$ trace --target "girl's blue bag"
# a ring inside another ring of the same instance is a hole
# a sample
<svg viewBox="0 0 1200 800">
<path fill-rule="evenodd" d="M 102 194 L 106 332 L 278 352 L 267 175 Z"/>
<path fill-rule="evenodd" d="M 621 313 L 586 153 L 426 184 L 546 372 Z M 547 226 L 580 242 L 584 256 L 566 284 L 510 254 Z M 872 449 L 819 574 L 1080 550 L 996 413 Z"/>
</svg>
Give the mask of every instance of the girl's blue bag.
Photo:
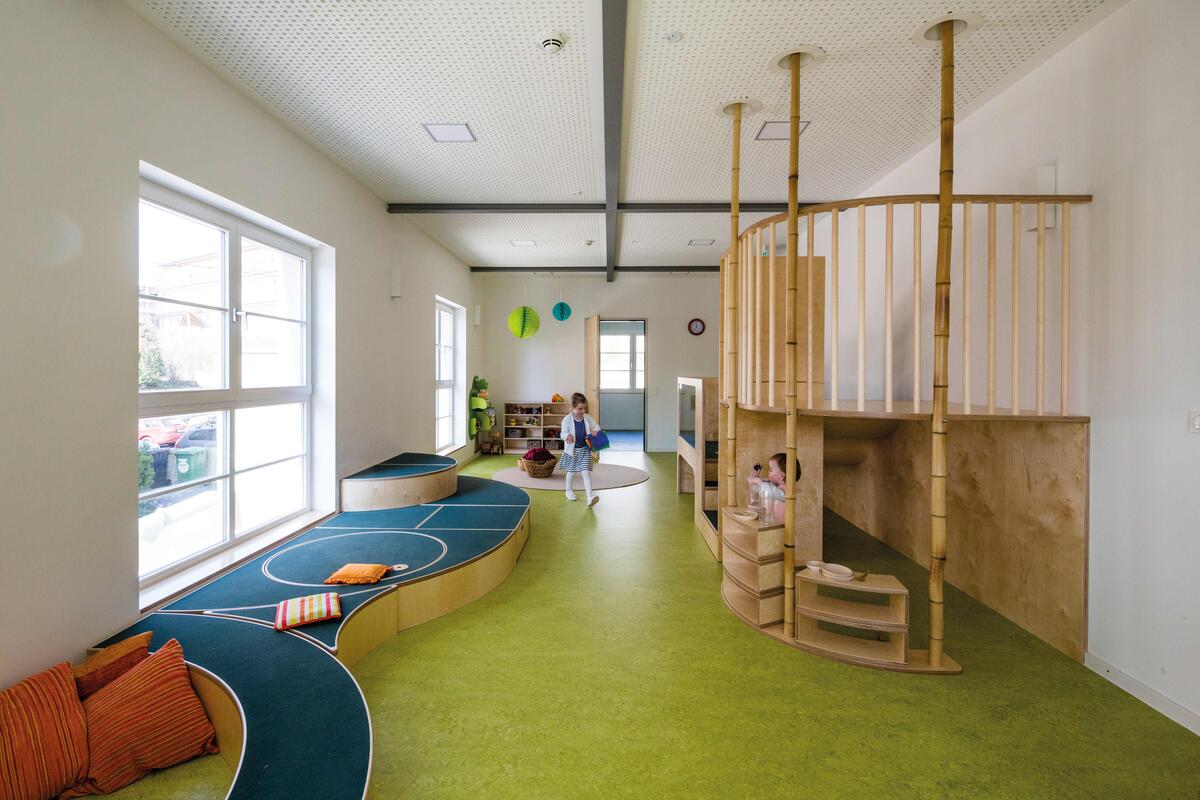
<svg viewBox="0 0 1200 800">
<path fill-rule="evenodd" d="M 610 447 L 610 441 L 605 432 L 602 430 L 586 437 L 587 444 L 593 452 L 599 451 Z"/>
</svg>

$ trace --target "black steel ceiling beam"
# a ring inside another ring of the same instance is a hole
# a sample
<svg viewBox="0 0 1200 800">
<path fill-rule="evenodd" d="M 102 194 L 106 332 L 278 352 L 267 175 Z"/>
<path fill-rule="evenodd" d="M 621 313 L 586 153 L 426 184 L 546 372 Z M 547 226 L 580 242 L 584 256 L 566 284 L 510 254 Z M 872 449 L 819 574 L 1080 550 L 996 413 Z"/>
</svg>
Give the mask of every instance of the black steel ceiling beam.
<svg viewBox="0 0 1200 800">
<path fill-rule="evenodd" d="M 604 203 L 388 203 L 389 213 L 407 214 L 488 213 L 504 214 L 571 213 L 608 213 L 608 206 Z M 730 205 L 726 202 L 667 202 L 617 203 L 616 213 L 729 213 Z M 739 207 L 744 212 L 786 212 L 786 202 L 742 202 Z"/>
<path fill-rule="evenodd" d="M 601 266 L 574 266 L 506 267 L 471 266 L 470 271 L 476 273 L 524 273 L 569 272 L 606 274 L 610 271 L 607 265 Z M 719 272 L 719 266 L 714 265 L 667 266 L 658 265 L 654 266 L 616 266 L 611 269 L 618 272 L 664 273 L 685 272 Z"/>
<path fill-rule="evenodd" d="M 623 81 L 624 75 L 627 5 L 626 0 L 603 0 L 602 14 L 605 179 L 606 279 L 610 282 L 614 280 L 618 256 L 617 239 L 622 116 Z"/>
</svg>

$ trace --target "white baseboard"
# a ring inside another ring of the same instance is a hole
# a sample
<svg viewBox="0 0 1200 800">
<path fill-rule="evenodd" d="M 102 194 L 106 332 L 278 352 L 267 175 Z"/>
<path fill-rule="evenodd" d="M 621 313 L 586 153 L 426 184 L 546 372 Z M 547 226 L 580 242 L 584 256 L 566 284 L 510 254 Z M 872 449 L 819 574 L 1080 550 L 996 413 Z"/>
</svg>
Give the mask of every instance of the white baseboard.
<svg viewBox="0 0 1200 800">
<path fill-rule="evenodd" d="M 1095 672 L 1172 720 L 1200 736 L 1200 715 L 1162 694 L 1091 653 L 1086 652 L 1083 664 Z"/>
</svg>

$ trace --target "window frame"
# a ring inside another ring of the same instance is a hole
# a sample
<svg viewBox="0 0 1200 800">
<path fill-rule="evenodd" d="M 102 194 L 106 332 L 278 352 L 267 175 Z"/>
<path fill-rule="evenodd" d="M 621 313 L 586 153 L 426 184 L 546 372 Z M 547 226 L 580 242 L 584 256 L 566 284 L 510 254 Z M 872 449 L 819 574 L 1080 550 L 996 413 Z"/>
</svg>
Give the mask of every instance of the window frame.
<svg viewBox="0 0 1200 800">
<path fill-rule="evenodd" d="M 434 424 L 434 453 L 443 455 L 466 446 L 468 438 L 465 381 L 465 352 L 466 346 L 465 307 L 435 294 L 434 311 L 434 349 L 435 353 L 433 410 Z M 450 346 L 452 356 L 451 379 L 438 379 L 441 362 L 441 351 L 444 346 L 441 340 L 441 316 L 444 312 L 451 318 L 452 342 Z M 437 404 L 438 393 L 444 389 L 449 389 L 451 394 L 450 411 L 450 442 L 444 443 L 439 442 L 439 423 L 447 417 L 438 417 Z"/>
<path fill-rule="evenodd" d="M 598 388 L 601 392 L 612 393 L 642 393 L 646 392 L 645 383 L 645 332 L 640 333 L 601 333 L 598 345 L 600 358 L 602 362 L 604 354 L 604 338 L 628 338 L 628 367 L 627 371 L 628 385 L 621 387 L 605 386 L 603 381 L 605 373 L 618 372 L 612 369 L 606 370 L 601 367 L 599 375 L 600 381 Z M 640 351 L 643 356 L 643 367 L 639 370 L 637 366 L 637 356 Z M 636 379 L 641 372 L 643 385 L 639 387 Z M 637 350 L 639 337 L 642 344 L 642 351 Z"/>
<path fill-rule="evenodd" d="M 221 541 L 142 575 L 139 557 L 139 588 L 144 588 L 269 529 L 310 511 L 313 503 L 312 432 L 313 354 L 313 249 L 240 217 L 142 178 L 139 182 L 138 208 L 144 201 L 225 231 L 225 246 L 223 307 L 162 299 L 142 293 L 139 281 L 137 301 L 152 300 L 214 310 L 226 314 L 222 348 L 225 389 L 184 389 L 138 390 L 138 419 L 216 412 L 225 414 L 223 471 L 189 482 L 137 493 L 137 502 L 158 498 L 189 488 L 226 480 Z M 242 329 L 247 315 L 304 324 L 303 382 L 294 386 L 242 388 Z M 247 311 L 237 306 L 241 300 L 242 239 L 273 248 L 303 260 L 303 320 Z M 236 465 L 237 409 L 301 403 L 302 451 L 239 470 Z M 237 481 L 240 476 L 298 458 L 302 460 L 303 506 L 261 523 L 241 533 L 237 532 Z"/>
</svg>

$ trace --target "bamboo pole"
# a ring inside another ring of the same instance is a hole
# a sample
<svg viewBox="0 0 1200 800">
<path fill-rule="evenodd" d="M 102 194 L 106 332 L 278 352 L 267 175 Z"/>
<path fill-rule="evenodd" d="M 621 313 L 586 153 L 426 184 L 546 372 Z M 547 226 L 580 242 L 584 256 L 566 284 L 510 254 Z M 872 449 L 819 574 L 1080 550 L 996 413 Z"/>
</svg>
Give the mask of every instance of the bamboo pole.
<svg viewBox="0 0 1200 800">
<path fill-rule="evenodd" d="M 1070 283 L 1070 205 L 1065 203 L 1060 205 L 1061 223 L 1061 285 L 1060 310 L 1060 414 L 1066 417 L 1069 413 L 1068 393 L 1069 389 L 1069 379 Z"/>
<path fill-rule="evenodd" d="M 922 287 L 921 242 L 922 227 L 921 219 L 921 202 L 913 203 L 914 224 L 913 235 L 913 336 L 913 413 L 920 413 L 921 391 L 921 294 Z"/>
<path fill-rule="evenodd" d="M 767 403 L 771 408 L 776 406 L 776 324 L 776 281 L 777 277 L 776 262 L 776 224 L 772 223 L 769 228 L 769 245 L 770 251 L 768 265 L 768 327 L 769 331 L 768 340 L 768 384 Z"/>
<path fill-rule="evenodd" d="M 1011 359 L 1012 363 L 1011 378 L 1011 415 L 1020 414 L 1020 305 L 1021 223 L 1020 202 L 1013 202 L 1012 207 L 1012 291 L 1011 314 L 1012 319 L 1011 340 Z"/>
<path fill-rule="evenodd" d="M 797 353 L 797 308 L 796 300 L 798 257 L 798 152 L 799 122 L 800 54 L 794 53 L 789 56 L 791 87 L 791 105 L 789 141 L 788 208 L 788 233 L 786 263 L 786 296 L 785 319 L 786 332 L 785 369 L 787 414 L 786 429 L 784 569 L 784 631 L 787 638 L 795 638 L 795 553 L 796 511 L 795 504 L 797 475 L 795 470 L 798 428 L 796 365 Z"/>
<path fill-rule="evenodd" d="M 812 410 L 814 403 L 814 292 L 814 215 L 810 213 L 806 215 L 806 236 L 807 254 L 806 277 L 807 286 L 806 307 L 806 341 L 807 359 L 806 368 L 807 408 Z"/>
<path fill-rule="evenodd" d="M 731 353 L 730 368 L 737 370 L 738 335 L 736 326 L 738 273 L 739 233 L 740 144 L 742 116 L 742 103 L 735 103 L 733 109 L 731 168 L 730 255 L 729 264 L 731 287 L 729 300 L 731 325 L 727 336 Z M 726 455 L 726 504 L 731 507 L 737 507 L 736 443 L 737 411 L 736 381 L 731 380 L 731 395 L 728 399 L 725 451 Z"/>
<path fill-rule="evenodd" d="M 885 238 L 884 325 L 885 350 L 884 354 L 885 386 L 885 411 L 889 413 L 893 412 L 893 344 L 892 315 L 893 293 L 893 243 L 894 239 L 893 224 L 894 206 L 890 202 L 885 205 Z"/>
<path fill-rule="evenodd" d="M 932 427 L 931 512 L 931 554 L 929 580 L 930 618 L 930 641 L 929 662 L 932 667 L 941 666 L 943 659 L 944 621 L 944 569 L 946 554 L 946 454 L 947 379 L 951 276 L 950 272 L 953 217 L 953 144 L 954 122 L 953 89 L 954 66 L 953 49 L 953 21 L 947 21 L 940 24 L 941 52 L 941 128 L 939 186 L 939 217 L 935 290 L 934 381 Z"/>
<path fill-rule="evenodd" d="M 839 383 L 839 268 L 838 260 L 839 252 L 839 209 L 833 209 L 831 213 L 830 290 L 831 307 L 830 314 L 831 320 L 830 407 L 833 411 L 838 409 Z"/>
<path fill-rule="evenodd" d="M 865 411 L 865 351 L 866 329 L 866 273 L 865 269 L 866 259 L 866 212 L 865 205 L 859 205 L 857 218 L 858 228 L 858 278 L 857 282 L 858 304 L 857 335 L 857 408 L 859 412 Z"/>
<path fill-rule="evenodd" d="M 970 271 L 971 235 L 971 201 L 963 203 L 962 220 L 963 228 L 962 285 L 962 384 L 962 409 L 964 414 L 970 414 L 972 405 L 971 393 L 970 346 Z"/>
<path fill-rule="evenodd" d="M 988 414 L 995 414 L 996 364 L 996 202 L 988 202 L 988 257 L 987 266 L 988 270 L 987 297 L 988 306 L 987 329 L 988 370 L 987 385 L 987 404 Z"/>
<path fill-rule="evenodd" d="M 755 355 L 754 388 L 755 404 L 761 407 L 764 403 L 763 390 L 764 364 L 764 339 L 767 334 L 763 310 L 765 286 L 762 254 L 763 230 L 760 226 L 756 231 L 755 240 L 755 303 L 754 326 Z"/>
<path fill-rule="evenodd" d="M 1045 203 L 1039 202 L 1037 206 L 1036 279 L 1036 361 L 1035 406 L 1037 415 L 1043 415 L 1045 411 L 1045 231 Z"/>
</svg>

